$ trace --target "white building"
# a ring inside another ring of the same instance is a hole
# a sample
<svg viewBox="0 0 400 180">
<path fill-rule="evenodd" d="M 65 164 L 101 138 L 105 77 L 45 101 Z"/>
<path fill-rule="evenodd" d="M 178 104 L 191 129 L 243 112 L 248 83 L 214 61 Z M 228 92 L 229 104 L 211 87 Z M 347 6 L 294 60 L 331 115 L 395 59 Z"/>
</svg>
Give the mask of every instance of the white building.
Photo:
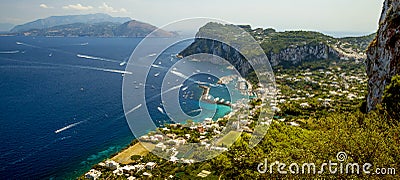
<svg viewBox="0 0 400 180">
<path fill-rule="evenodd" d="M 105 162 L 105 167 L 110 168 L 108 169 L 114 170 L 118 168 L 119 168 L 119 163 L 116 162 L 112 160 L 108 160 L 106 161 Z"/>
<path fill-rule="evenodd" d="M 149 162 L 146 164 L 146 168 L 150 170 L 152 170 L 156 165 L 157 164 L 153 162 Z"/>
<path fill-rule="evenodd" d="M 97 179 L 101 176 L 101 172 L 94 169 L 91 169 L 90 171 L 85 174 L 85 178 L 90 179 L 96 180 Z"/>
</svg>

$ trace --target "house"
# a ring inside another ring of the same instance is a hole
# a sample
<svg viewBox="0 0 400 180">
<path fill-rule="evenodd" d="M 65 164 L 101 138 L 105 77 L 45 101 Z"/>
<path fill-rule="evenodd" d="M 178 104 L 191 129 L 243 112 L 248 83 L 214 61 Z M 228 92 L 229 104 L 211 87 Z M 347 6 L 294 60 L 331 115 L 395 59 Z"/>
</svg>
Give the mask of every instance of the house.
<svg viewBox="0 0 400 180">
<path fill-rule="evenodd" d="M 126 179 L 129 180 L 135 180 L 136 178 L 137 177 L 130 176 Z"/>
<path fill-rule="evenodd" d="M 198 125 L 197 130 L 199 133 L 204 133 L 205 132 L 205 128 L 204 130 L 203 126 L 199 126 Z"/>
<path fill-rule="evenodd" d="M 184 138 L 180 137 L 181 138 L 176 139 L 176 144 L 178 145 L 182 145 L 186 144 L 186 140 Z"/>
<path fill-rule="evenodd" d="M 144 169 L 145 168 L 143 164 L 136 164 L 138 165 L 134 165 L 134 167 L 136 171 L 140 171 Z"/>
<path fill-rule="evenodd" d="M 123 170 L 120 168 L 119 168 L 113 171 L 114 176 L 115 175 L 119 176 L 123 175 Z"/>
<path fill-rule="evenodd" d="M 194 160 L 192 159 L 181 159 L 181 162 L 185 164 L 190 164 L 194 163 Z"/>
<path fill-rule="evenodd" d="M 150 177 L 148 178 L 152 177 L 152 174 L 147 172 L 145 172 L 144 171 L 143 176 Z"/>
<path fill-rule="evenodd" d="M 307 103 L 302 103 L 299 105 L 303 108 L 306 108 L 311 106 Z"/>
<path fill-rule="evenodd" d="M 169 161 L 173 162 L 177 162 L 178 160 L 178 158 L 174 156 L 171 156 L 170 160 Z"/>
<path fill-rule="evenodd" d="M 162 143 L 158 143 L 155 147 L 162 150 L 163 151 L 168 147 Z"/>
<path fill-rule="evenodd" d="M 229 148 L 221 147 L 211 146 L 210 149 L 211 150 L 223 151 L 227 151 L 228 149 Z"/>
<path fill-rule="evenodd" d="M 135 166 L 131 165 L 128 165 L 124 166 L 120 169 L 122 169 L 124 173 L 128 173 L 135 170 L 136 169 Z"/>
<path fill-rule="evenodd" d="M 275 106 L 274 106 L 270 109 L 272 109 L 272 111 L 276 112 L 280 112 L 281 110 L 281 109 Z"/>
<path fill-rule="evenodd" d="M 153 136 L 155 137 L 154 138 L 158 139 L 158 141 L 162 141 L 164 139 L 163 135 L 157 134 Z"/>
<path fill-rule="evenodd" d="M 139 138 L 139 139 L 143 141 L 149 141 L 150 139 L 150 137 L 146 135 L 142 136 Z"/>
<path fill-rule="evenodd" d="M 300 125 L 298 123 L 294 122 L 289 122 L 288 124 L 292 126 L 299 127 Z"/>
<path fill-rule="evenodd" d="M 101 176 L 101 172 L 97 170 L 93 169 L 90 170 L 90 171 L 85 174 L 85 178 L 90 179 L 96 180 L 97 179 Z"/>
<path fill-rule="evenodd" d="M 157 164 L 153 162 L 149 162 L 146 164 L 146 168 L 150 170 L 152 170 L 156 165 Z"/>
<path fill-rule="evenodd" d="M 211 175 L 211 172 L 204 170 L 203 170 L 196 176 L 203 178 L 207 177 L 210 173 Z"/>
<path fill-rule="evenodd" d="M 166 135 L 166 136 L 171 139 L 175 139 L 177 135 L 175 134 L 170 134 L 172 133 Z"/>
<path fill-rule="evenodd" d="M 112 170 L 117 170 L 115 169 L 119 168 L 119 163 L 116 162 L 112 160 L 108 160 L 106 161 L 105 162 L 105 167 L 106 167 Z"/>
</svg>

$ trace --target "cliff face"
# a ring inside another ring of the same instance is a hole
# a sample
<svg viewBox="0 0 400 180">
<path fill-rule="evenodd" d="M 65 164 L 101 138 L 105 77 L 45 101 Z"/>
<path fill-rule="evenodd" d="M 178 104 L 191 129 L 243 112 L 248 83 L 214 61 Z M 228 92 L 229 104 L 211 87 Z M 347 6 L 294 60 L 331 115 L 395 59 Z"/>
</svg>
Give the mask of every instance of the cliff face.
<svg viewBox="0 0 400 180">
<path fill-rule="evenodd" d="M 396 74 L 400 74 L 400 4 L 400 0 L 385 0 L 379 24 L 380 26 L 377 35 L 371 44 L 367 51 L 367 74 L 369 78 L 368 85 L 367 110 L 369 111 L 375 108 L 377 104 L 381 103 L 383 94 L 385 87 L 389 84 L 392 77 Z"/>
<path fill-rule="evenodd" d="M 198 54 L 202 53 L 215 55 L 220 57 L 226 60 L 234 66 L 242 76 L 246 76 L 247 74 L 253 70 L 250 64 L 247 60 L 245 60 L 244 56 L 235 49 L 228 45 L 214 40 L 200 38 L 196 38 L 194 42 L 188 47 L 181 52 L 179 53 L 184 57 L 186 57 L 194 54 Z"/>
<path fill-rule="evenodd" d="M 267 54 L 271 64 L 271 66 L 275 66 L 279 65 L 288 66 L 296 65 L 302 62 L 302 61 L 311 60 L 316 60 L 327 59 L 330 57 L 337 58 L 339 57 L 339 53 L 331 48 L 327 45 L 323 43 L 320 43 L 316 44 L 310 44 L 302 46 L 296 46 L 287 48 L 283 50 L 276 54 L 272 52 L 269 54 Z"/>
<path fill-rule="evenodd" d="M 276 66 L 281 65 L 286 67 L 287 66 L 299 65 L 303 61 L 315 60 L 319 60 L 331 58 L 338 59 L 340 55 L 338 52 L 327 45 L 323 43 L 317 43 L 313 44 L 309 44 L 301 46 L 292 46 L 282 50 L 278 53 L 267 53 L 267 56 L 270 62 L 271 66 Z M 211 54 L 219 56 L 227 60 L 238 69 L 241 74 L 244 75 L 251 71 L 251 66 L 244 58 L 241 54 L 234 49 L 223 43 L 218 42 L 207 39 L 202 39 L 198 38 L 188 47 L 180 53 L 184 57 L 194 54 L 203 53 Z"/>
</svg>

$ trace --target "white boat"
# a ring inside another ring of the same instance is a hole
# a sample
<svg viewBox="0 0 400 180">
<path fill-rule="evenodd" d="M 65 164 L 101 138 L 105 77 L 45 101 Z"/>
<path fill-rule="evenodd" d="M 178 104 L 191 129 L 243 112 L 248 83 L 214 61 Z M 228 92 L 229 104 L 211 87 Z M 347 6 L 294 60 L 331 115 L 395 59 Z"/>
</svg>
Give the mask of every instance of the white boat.
<svg viewBox="0 0 400 180">
<path fill-rule="evenodd" d="M 118 65 L 122 66 L 126 65 L 126 62 L 124 61 L 122 62 Z"/>
<path fill-rule="evenodd" d="M 159 73 L 154 74 L 154 77 L 158 77 L 160 75 L 160 71 Z"/>
<path fill-rule="evenodd" d="M 162 114 L 166 114 L 165 113 L 161 107 L 157 107 L 157 108 Z"/>
</svg>

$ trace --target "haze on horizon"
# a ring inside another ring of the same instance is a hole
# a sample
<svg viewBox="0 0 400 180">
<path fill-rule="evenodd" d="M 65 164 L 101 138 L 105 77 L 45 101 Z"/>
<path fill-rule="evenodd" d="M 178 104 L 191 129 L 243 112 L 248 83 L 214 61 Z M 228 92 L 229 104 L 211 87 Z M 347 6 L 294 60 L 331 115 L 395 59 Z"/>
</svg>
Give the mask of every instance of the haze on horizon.
<svg viewBox="0 0 400 180">
<path fill-rule="evenodd" d="M 149 23 L 160 27 L 169 23 L 177 20 L 195 17 L 207 17 L 221 19 L 236 24 L 249 24 L 253 27 L 271 27 L 280 31 L 287 30 L 310 30 L 328 33 L 333 32 L 337 33 L 341 32 L 352 33 L 351 35 L 363 35 L 375 32 L 378 28 L 378 21 L 384 0 L 269 0 L 238 0 L 222 1 L 204 0 L 200 1 L 156 0 L 126 0 L 122 1 L 86 0 L 76 0 L 64 1 L 44 0 L 40 1 L 22 0 L 16 1 L 6 0 L 1 3 L 0 12 L 0 23 L 10 23 L 16 25 L 21 24 L 41 18 L 58 15 L 90 14 L 91 13 L 106 13 L 113 16 L 130 17 L 133 19 Z"/>
</svg>

